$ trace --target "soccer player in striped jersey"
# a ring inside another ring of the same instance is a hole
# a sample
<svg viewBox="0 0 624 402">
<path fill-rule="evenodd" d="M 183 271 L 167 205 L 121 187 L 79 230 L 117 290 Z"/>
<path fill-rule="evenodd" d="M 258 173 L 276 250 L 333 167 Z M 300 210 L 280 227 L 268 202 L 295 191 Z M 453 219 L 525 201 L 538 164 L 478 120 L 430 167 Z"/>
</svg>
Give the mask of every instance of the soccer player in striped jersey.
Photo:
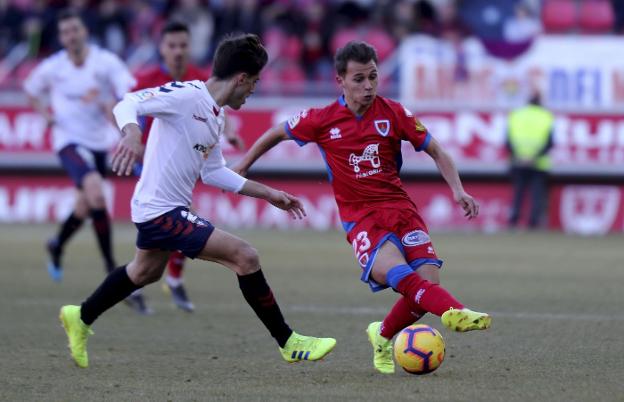
<svg viewBox="0 0 624 402">
<path fill-rule="evenodd" d="M 375 368 L 382 373 L 394 373 L 391 339 L 394 335 L 429 312 L 440 316 L 443 324 L 454 331 L 486 330 L 490 325 L 490 315 L 469 310 L 439 284 L 439 268 L 443 265 L 433 246 L 426 226 L 416 206 L 403 188 L 399 175 L 402 162 L 400 145 L 404 141 L 410 142 L 416 151 L 424 151 L 434 159 L 442 175 L 452 190 L 454 198 L 470 219 L 478 215 L 478 203 L 464 190 L 454 163 L 451 158 L 414 115 L 400 104 L 376 94 L 378 79 L 376 49 L 363 42 L 350 42 L 335 55 L 336 78 L 344 93 L 333 103 L 323 108 L 306 110 L 294 116 L 286 123 L 277 125 L 262 135 L 233 170 L 244 175 L 256 160 L 279 142 L 291 139 L 302 145 L 316 143 L 323 154 L 348 242 L 353 246 L 356 258 L 362 270 L 361 278 L 375 292 L 390 287 L 402 295 L 382 322 L 372 322 L 366 331 L 373 346 Z"/>
<path fill-rule="evenodd" d="M 138 125 L 138 117 L 148 115 L 156 118 L 146 145 L 143 172 L 136 186 L 131 203 L 132 220 L 138 229 L 135 257 L 131 262 L 115 269 L 93 293 L 79 306 L 62 306 L 60 318 L 68 336 L 71 354 L 78 367 L 88 367 L 87 340 L 93 323 L 101 314 L 136 290 L 161 278 L 171 251 L 180 250 L 188 257 L 220 263 L 236 273 L 242 295 L 276 341 L 283 359 L 289 362 L 321 359 L 335 347 L 336 339 L 310 337 L 297 334 L 287 324 L 260 267 L 257 251 L 245 241 L 213 226 L 209 221 L 193 214 L 189 209 L 193 189 L 199 177 L 205 183 L 229 191 L 262 199 L 287 212 L 294 218 L 302 218 L 305 214 L 299 199 L 289 194 L 241 177 L 225 166 L 219 141 L 224 131 L 224 105 L 238 110 L 254 90 L 261 71 L 269 58 L 257 35 L 248 34 L 224 38 L 218 46 L 214 60 L 213 76 L 206 81 L 172 82 L 162 86 L 128 94 L 114 109 L 116 120 L 124 136 L 113 158 L 113 170 L 122 175 L 128 175 L 141 151 L 141 131 Z"/>
</svg>

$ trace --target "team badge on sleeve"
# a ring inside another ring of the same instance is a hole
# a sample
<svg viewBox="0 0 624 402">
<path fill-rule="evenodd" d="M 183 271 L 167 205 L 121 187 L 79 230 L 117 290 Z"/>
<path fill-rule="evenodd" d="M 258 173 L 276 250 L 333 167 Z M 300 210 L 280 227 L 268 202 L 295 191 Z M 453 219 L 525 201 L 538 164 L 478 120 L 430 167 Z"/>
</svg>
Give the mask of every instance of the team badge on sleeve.
<svg viewBox="0 0 624 402">
<path fill-rule="evenodd" d="M 418 118 L 414 118 L 415 123 L 415 127 L 417 131 L 427 131 L 424 125 L 420 122 Z"/>
<path fill-rule="evenodd" d="M 152 89 L 146 89 L 144 90 L 135 92 L 133 95 L 141 102 L 151 98 L 155 96 L 155 91 Z"/>
<path fill-rule="evenodd" d="M 375 120 L 374 123 L 375 127 L 377 131 L 381 136 L 385 137 L 389 134 L 390 128 L 390 121 L 388 120 Z"/>
<path fill-rule="evenodd" d="M 297 126 L 301 119 L 306 117 L 308 113 L 307 109 L 303 110 L 297 114 L 292 116 L 288 121 L 288 125 L 290 129 L 294 129 Z"/>
</svg>

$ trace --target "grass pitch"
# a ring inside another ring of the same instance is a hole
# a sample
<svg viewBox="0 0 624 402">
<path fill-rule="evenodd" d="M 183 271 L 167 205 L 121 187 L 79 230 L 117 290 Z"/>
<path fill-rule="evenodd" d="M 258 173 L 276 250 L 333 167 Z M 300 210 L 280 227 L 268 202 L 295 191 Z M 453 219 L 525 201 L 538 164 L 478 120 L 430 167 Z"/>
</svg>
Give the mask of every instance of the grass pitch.
<svg viewBox="0 0 624 402">
<path fill-rule="evenodd" d="M 300 333 L 338 338 L 337 349 L 322 362 L 290 365 L 282 361 L 272 339 L 240 295 L 234 275 L 218 265 L 195 261 L 187 264 L 186 281 L 189 294 L 198 309 L 191 315 L 175 309 L 157 283 L 145 289 L 156 315 L 140 317 L 121 304 L 97 320 L 89 345 L 90 369 L 78 369 L 70 359 L 64 334 L 57 319 L 59 306 L 70 303 L 77 304 L 93 290 L 103 278 L 103 268 L 90 227 L 84 227 L 68 246 L 65 256 L 65 281 L 53 284 L 45 273 L 43 243 L 57 229 L 53 226 L 0 226 L 0 318 L 0 401 L 34 400 L 67 401 L 109 400 L 114 401 L 405 401 L 624 401 L 624 237 L 584 238 L 544 233 L 533 234 L 519 233 L 490 236 L 475 234 L 433 234 L 435 247 L 445 262 L 441 282 L 464 303 L 478 310 L 492 312 L 494 322 L 490 331 L 459 334 L 444 329 L 436 317 L 427 317 L 422 321 L 439 329 L 446 340 L 447 356 L 439 370 L 427 376 L 412 376 L 401 371 L 385 377 L 372 369 L 372 353 L 364 331 L 369 321 L 380 320 L 397 297 L 391 290 L 373 295 L 359 279 L 359 270 L 342 233 L 285 232 L 238 232 L 260 251 L 262 266 L 289 323 Z M 121 264 L 132 256 L 135 232 L 131 225 L 115 225 L 116 256 Z"/>
</svg>

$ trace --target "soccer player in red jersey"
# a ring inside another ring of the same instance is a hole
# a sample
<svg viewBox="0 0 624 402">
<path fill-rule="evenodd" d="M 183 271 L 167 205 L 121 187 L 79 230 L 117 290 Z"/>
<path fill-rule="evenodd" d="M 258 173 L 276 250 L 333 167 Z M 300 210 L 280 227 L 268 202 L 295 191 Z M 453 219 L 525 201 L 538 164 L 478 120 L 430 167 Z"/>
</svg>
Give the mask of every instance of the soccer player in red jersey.
<svg viewBox="0 0 624 402">
<path fill-rule="evenodd" d="M 426 226 L 416 206 L 406 193 L 399 177 L 402 141 L 409 141 L 417 151 L 424 151 L 434 159 L 439 170 L 451 189 L 455 200 L 463 209 L 468 219 L 478 216 L 479 204 L 464 190 L 453 160 L 413 114 L 399 103 L 376 95 L 378 80 L 376 49 L 364 42 L 351 42 L 337 52 L 335 58 L 336 78 L 344 94 L 335 102 L 323 108 L 305 110 L 286 122 L 270 129 L 261 136 L 244 157 L 233 169 L 244 174 L 259 157 L 281 141 L 291 139 L 302 145 L 312 142 L 317 144 L 324 158 L 348 242 L 352 245 L 358 262 L 362 269 L 362 278 L 375 292 L 390 287 L 402 295 L 382 322 L 372 322 L 366 330 L 373 347 L 375 368 L 382 373 L 394 373 L 391 341 L 394 335 L 429 312 L 439 316 L 446 327 L 459 332 L 488 329 L 492 320 L 489 315 L 468 309 L 439 284 L 439 269 L 442 264 L 435 251 Z"/>
<path fill-rule="evenodd" d="M 159 51 L 163 63 L 137 75 L 137 84 L 133 91 L 155 87 L 174 81 L 208 80 L 208 74 L 190 62 L 190 32 L 188 26 L 180 22 L 173 21 L 166 24 L 161 33 L 161 39 L 159 47 Z M 164 289 L 168 289 L 176 306 L 185 311 L 190 312 L 194 311 L 194 305 L 189 299 L 183 284 L 182 274 L 186 258 L 179 250 L 171 253 L 167 266 L 168 270 L 165 280 L 166 285 Z M 241 138 L 226 128 L 225 133 L 226 139 L 230 144 L 241 150 L 245 148 Z M 135 303 L 134 307 L 141 312 L 150 312 L 140 295 L 134 295 L 127 300 Z M 146 144 L 153 119 L 148 117 L 143 119 L 143 144 Z M 136 170 L 140 171 L 140 165 Z"/>
</svg>

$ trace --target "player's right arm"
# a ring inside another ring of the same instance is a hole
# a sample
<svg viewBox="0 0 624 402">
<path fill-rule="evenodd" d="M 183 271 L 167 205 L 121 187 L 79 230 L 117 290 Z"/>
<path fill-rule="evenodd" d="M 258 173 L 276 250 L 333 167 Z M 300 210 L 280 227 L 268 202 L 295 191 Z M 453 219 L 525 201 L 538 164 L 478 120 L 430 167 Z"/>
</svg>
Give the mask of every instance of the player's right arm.
<svg viewBox="0 0 624 402">
<path fill-rule="evenodd" d="M 53 64 L 52 59 L 46 59 L 36 67 L 26 79 L 23 84 L 23 89 L 27 96 L 29 103 L 33 109 L 42 115 L 45 119 L 48 126 L 52 126 L 54 123 L 54 119 L 47 106 L 41 100 L 44 95 L 48 92 L 52 80 Z"/>
<path fill-rule="evenodd" d="M 291 138 L 286 131 L 284 123 L 280 123 L 263 133 L 247 152 L 244 157 L 233 166 L 232 170 L 236 172 L 242 176 L 246 176 L 249 169 L 259 158 L 279 143 L 285 140 L 291 139 Z"/>
<path fill-rule="evenodd" d="M 281 123 L 273 127 L 267 131 L 258 139 L 241 160 L 234 165 L 232 169 L 240 174 L 244 176 L 255 161 L 279 143 L 285 140 L 295 140 L 301 147 L 309 142 L 315 142 L 319 124 L 318 109 L 312 109 L 308 110 L 304 110 L 293 116 L 286 122 Z"/>
<path fill-rule="evenodd" d="M 196 95 L 192 84 L 172 82 L 162 86 L 141 90 L 126 94 L 122 100 L 112 109 L 118 126 L 122 133 L 123 137 L 113 155 L 112 162 L 112 169 L 119 175 L 130 175 L 135 161 L 139 159 L 142 150 L 141 143 L 142 133 L 138 121 L 139 116 L 150 116 L 172 121 L 176 121 L 186 113 L 185 101 L 192 100 Z"/>
</svg>

